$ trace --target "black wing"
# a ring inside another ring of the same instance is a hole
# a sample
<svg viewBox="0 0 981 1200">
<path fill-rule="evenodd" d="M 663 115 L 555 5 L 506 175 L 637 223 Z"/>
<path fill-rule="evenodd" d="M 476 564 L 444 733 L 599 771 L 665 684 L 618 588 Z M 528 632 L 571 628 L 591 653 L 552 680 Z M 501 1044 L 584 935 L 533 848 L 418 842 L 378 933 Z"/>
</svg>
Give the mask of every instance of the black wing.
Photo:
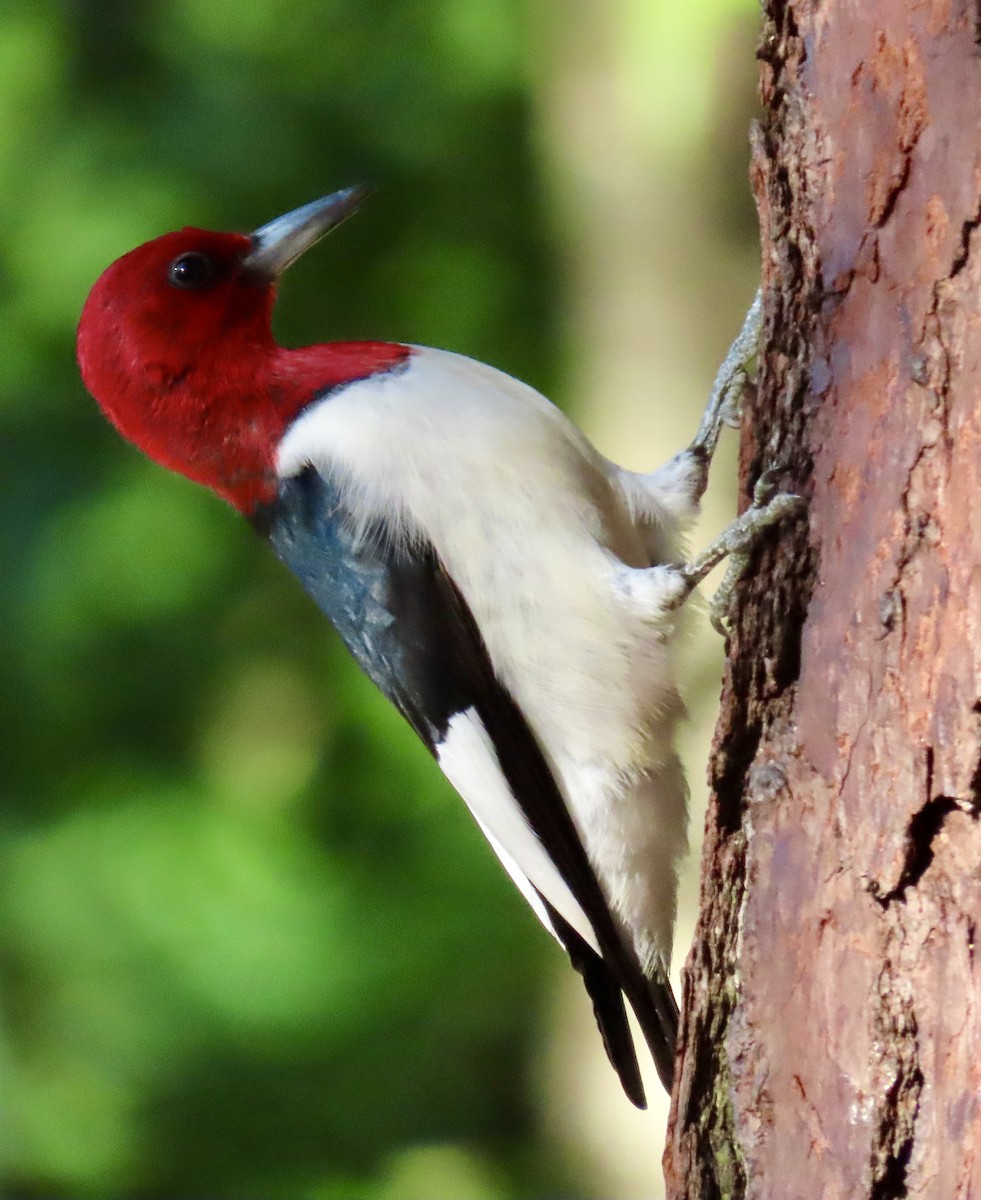
<svg viewBox="0 0 981 1200">
<path fill-rule="evenodd" d="M 625 993 L 638 1017 L 664 1086 L 670 1090 L 678 1012 L 668 979 L 649 980 L 608 905 L 550 767 L 521 710 L 496 677 L 483 640 L 467 604 L 429 546 L 395 551 L 380 529 L 356 536 L 335 486 L 312 468 L 281 483 L 278 499 L 255 515 L 253 522 L 335 626 L 364 671 L 403 714 L 434 755 L 456 713 L 475 711 L 486 731 L 511 794 L 595 932 L 599 955 L 542 895 L 553 929 L 585 983 L 609 1057 L 629 1098 L 641 1108 L 646 1102 L 622 997 Z"/>
</svg>

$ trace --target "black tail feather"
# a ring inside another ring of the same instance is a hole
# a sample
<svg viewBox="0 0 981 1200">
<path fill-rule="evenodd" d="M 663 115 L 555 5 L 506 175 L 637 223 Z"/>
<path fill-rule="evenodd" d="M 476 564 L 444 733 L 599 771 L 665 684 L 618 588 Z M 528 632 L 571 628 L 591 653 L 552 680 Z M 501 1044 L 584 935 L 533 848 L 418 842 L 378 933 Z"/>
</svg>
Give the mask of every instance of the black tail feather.
<svg viewBox="0 0 981 1200">
<path fill-rule="evenodd" d="M 678 1009 L 670 984 L 666 978 L 648 981 L 638 969 L 630 980 L 621 982 L 612 968 L 543 897 L 552 925 L 586 987 L 607 1055 L 620 1080 L 627 1097 L 640 1109 L 646 1108 L 646 1098 L 624 1002 L 624 993 L 628 997 L 640 1023 L 661 1081 L 667 1091 L 671 1090 L 678 1023 Z"/>
<path fill-rule="evenodd" d="M 628 1098 L 638 1109 L 646 1109 L 647 1102 L 622 993 L 605 962 L 581 938 L 582 958 L 567 945 L 572 963 L 581 976 L 592 1002 L 594 1015 L 610 1062 L 617 1074 Z"/>
<path fill-rule="evenodd" d="M 671 1093 L 674 1071 L 674 1063 L 679 1021 L 679 1010 L 671 985 L 666 975 L 660 973 L 653 979 L 643 979 L 640 984 L 625 987 L 625 991 L 637 1016 L 656 1067 L 660 1079 L 666 1091 Z"/>
</svg>

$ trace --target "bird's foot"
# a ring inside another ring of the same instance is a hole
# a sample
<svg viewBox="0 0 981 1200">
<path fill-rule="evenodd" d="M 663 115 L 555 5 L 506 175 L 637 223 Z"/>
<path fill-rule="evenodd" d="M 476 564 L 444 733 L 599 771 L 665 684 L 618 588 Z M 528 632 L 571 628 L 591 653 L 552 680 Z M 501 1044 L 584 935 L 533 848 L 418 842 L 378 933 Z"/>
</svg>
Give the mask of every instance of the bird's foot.
<svg viewBox="0 0 981 1200">
<path fill-rule="evenodd" d="M 766 472 L 756 484 L 752 505 L 731 523 L 710 545 L 688 562 L 676 568 L 686 586 L 678 601 L 679 605 L 714 567 L 728 557 L 729 562 L 722 582 L 710 601 L 710 618 L 714 627 L 721 633 L 725 633 L 724 621 L 735 585 L 748 565 L 754 543 L 761 532 L 804 508 L 807 504 L 802 497 L 793 493 L 776 491 L 773 476 Z"/>
<path fill-rule="evenodd" d="M 757 355 L 762 319 L 762 289 L 756 293 L 739 332 L 730 347 L 716 375 L 707 405 L 698 430 L 688 451 L 704 458 L 707 465 L 713 455 L 723 426 L 738 427 L 743 398 L 751 384 L 751 366 Z"/>
</svg>

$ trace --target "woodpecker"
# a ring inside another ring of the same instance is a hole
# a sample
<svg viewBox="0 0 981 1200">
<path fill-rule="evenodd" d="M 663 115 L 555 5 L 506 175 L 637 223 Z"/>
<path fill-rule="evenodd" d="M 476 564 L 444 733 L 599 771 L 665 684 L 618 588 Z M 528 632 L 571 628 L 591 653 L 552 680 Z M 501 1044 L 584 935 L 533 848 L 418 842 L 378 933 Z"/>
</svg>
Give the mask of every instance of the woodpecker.
<svg viewBox="0 0 981 1200">
<path fill-rule="evenodd" d="M 245 235 L 183 228 L 138 247 L 109 266 L 92 288 L 78 324 L 78 357 L 83 381 L 116 429 L 155 461 L 209 487 L 246 516 L 326 615 L 359 665 L 408 721 L 471 811 L 504 868 L 583 978 L 607 1053 L 629 1099 L 640 1108 L 646 1101 L 625 1005 L 632 1006 L 665 1088 L 671 1085 L 679 1012 L 668 980 L 678 861 L 686 847 L 686 784 L 672 738 L 682 711 L 673 665 L 675 633 L 683 603 L 709 567 L 787 512 L 792 496 L 757 504 L 697 561 L 682 563 L 680 539 L 696 512 L 733 382 L 755 347 L 756 324 L 750 319 L 693 444 L 652 474 L 628 472 L 602 457 L 571 422 L 537 391 L 493 368 L 451 352 L 387 342 L 344 342 L 285 349 L 272 339 L 271 315 L 278 279 L 290 264 L 359 206 L 367 190 L 356 186 L 314 201 Z"/>
</svg>

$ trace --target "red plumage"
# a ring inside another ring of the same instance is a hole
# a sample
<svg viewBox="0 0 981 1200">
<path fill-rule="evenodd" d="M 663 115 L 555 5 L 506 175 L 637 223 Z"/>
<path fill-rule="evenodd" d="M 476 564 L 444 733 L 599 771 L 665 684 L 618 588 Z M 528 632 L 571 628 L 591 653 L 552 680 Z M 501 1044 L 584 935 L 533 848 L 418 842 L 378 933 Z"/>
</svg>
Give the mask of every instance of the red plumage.
<svg viewBox="0 0 981 1200">
<path fill-rule="evenodd" d="M 290 350 L 276 344 L 270 325 L 276 283 L 245 265 L 254 243 L 248 236 L 187 228 L 152 240 L 118 259 L 98 278 L 84 306 L 78 330 L 78 357 L 84 383 L 117 429 L 155 461 L 209 487 L 246 514 L 276 494 L 275 453 L 285 430 L 314 396 L 330 388 L 394 367 L 411 353 L 405 345 L 374 342 L 331 343 Z M 176 287 L 171 278 L 172 265 L 187 254 L 204 256 L 211 272 L 206 287 Z"/>
</svg>

